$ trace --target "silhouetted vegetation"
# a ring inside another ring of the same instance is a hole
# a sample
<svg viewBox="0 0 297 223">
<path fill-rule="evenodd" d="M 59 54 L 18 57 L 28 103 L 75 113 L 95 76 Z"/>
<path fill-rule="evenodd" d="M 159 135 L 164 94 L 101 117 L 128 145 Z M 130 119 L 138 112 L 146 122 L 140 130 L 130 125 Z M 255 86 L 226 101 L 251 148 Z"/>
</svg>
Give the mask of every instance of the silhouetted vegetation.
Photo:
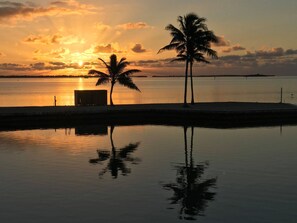
<svg viewBox="0 0 297 223">
<path fill-rule="evenodd" d="M 193 155 L 193 139 L 194 129 L 192 126 L 191 143 L 190 154 L 188 150 L 187 137 L 187 127 L 184 127 L 185 153 L 185 164 L 176 165 L 175 168 L 177 171 L 176 183 L 172 183 L 164 184 L 163 187 L 168 190 L 172 190 L 175 194 L 170 198 L 171 204 L 180 204 L 179 218 L 186 220 L 195 220 L 195 216 L 203 216 L 206 209 L 209 201 L 213 201 L 216 194 L 215 192 L 211 192 L 210 189 L 215 187 L 217 179 L 215 178 L 203 179 L 202 176 L 209 164 L 206 162 L 196 165 L 194 164 Z"/>
<path fill-rule="evenodd" d="M 121 58 L 120 62 L 117 60 L 117 56 L 114 54 L 110 56 L 110 60 L 109 64 L 104 61 L 103 59 L 99 58 L 98 58 L 105 66 L 108 72 L 109 73 L 105 73 L 97 70 L 90 70 L 88 74 L 95 74 L 99 76 L 99 78 L 96 84 L 97 86 L 99 85 L 108 83 L 109 81 L 111 82 L 110 97 L 110 104 L 113 105 L 112 95 L 114 86 L 117 82 L 122 85 L 131 89 L 135 90 L 140 91 L 138 87 L 134 84 L 130 75 L 134 73 L 137 73 L 141 71 L 136 69 L 126 70 L 125 72 L 125 68 L 130 64 L 126 60 L 126 58 Z"/>
<path fill-rule="evenodd" d="M 193 13 L 191 13 L 184 16 L 178 16 L 179 29 L 170 24 L 165 28 L 171 33 L 172 39 L 169 44 L 160 49 L 159 52 L 166 50 L 176 50 L 177 54 L 177 58 L 172 61 L 186 61 L 185 76 L 184 106 L 187 106 L 187 82 L 189 69 L 190 67 L 191 87 L 191 103 L 194 104 L 193 76 L 192 73 L 193 68 L 193 64 L 195 61 L 199 62 L 210 63 L 204 56 L 205 54 L 213 58 L 217 58 L 217 52 L 211 49 L 211 42 L 218 42 L 218 38 L 214 34 L 212 31 L 210 31 L 205 23 L 207 19 L 200 17 Z"/>
</svg>

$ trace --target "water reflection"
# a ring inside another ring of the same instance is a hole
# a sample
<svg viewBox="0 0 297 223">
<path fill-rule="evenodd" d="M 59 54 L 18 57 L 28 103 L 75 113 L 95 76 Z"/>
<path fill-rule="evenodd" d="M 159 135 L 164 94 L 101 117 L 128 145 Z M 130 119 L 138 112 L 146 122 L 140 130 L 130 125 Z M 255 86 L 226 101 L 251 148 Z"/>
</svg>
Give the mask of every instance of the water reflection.
<svg viewBox="0 0 297 223">
<path fill-rule="evenodd" d="M 80 136 L 98 135 L 107 135 L 108 133 L 108 129 L 107 125 L 83 125 L 79 126 L 76 126 L 75 129 L 75 135 Z"/>
<path fill-rule="evenodd" d="M 193 143 L 194 127 L 191 127 L 191 140 L 190 151 L 188 150 L 187 135 L 187 131 L 188 127 L 184 127 L 185 158 L 185 163 L 183 164 L 176 165 L 175 168 L 177 172 L 176 182 L 172 183 L 164 184 L 163 188 L 167 190 L 171 190 L 174 192 L 173 196 L 169 199 L 172 205 L 180 204 L 179 215 L 179 219 L 190 220 L 196 220 L 195 216 L 203 216 L 206 209 L 209 201 L 213 201 L 216 194 L 216 192 L 209 191 L 216 186 L 217 178 L 202 179 L 202 176 L 209 165 L 209 163 L 205 162 L 195 165 L 193 158 Z"/>
<path fill-rule="evenodd" d="M 113 137 L 114 126 L 110 126 L 110 134 L 111 150 L 97 150 L 98 158 L 92 159 L 89 160 L 90 163 L 95 164 L 101 164 L 106 161 L 107 161 L 107 163 L 106 167 L 102 169 L 99 173 L 99 176 L 102 177 L 105 173 L 110 172 L 113 178 L 117 178 L 119 174 L 120 171 L 123 176 L 129 175 L 127 174 L 131 173 L 131 169 L 127 167 L 127 163 L 136 164 L 137 164 L 141 161 L 139 158 L 135 157 L 132 156 L 132 153 L 136 151 L 140 143 L 141 142 L 134 143 L 130 143 L 124 147 L 117 149 L 114 144 Z"/>
</svg>

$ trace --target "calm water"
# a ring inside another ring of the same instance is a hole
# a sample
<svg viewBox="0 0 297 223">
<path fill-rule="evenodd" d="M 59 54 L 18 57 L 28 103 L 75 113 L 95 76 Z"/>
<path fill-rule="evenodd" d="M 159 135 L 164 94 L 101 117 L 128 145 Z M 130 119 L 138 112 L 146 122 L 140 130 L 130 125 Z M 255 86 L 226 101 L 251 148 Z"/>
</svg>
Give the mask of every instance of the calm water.
<svg viewBox="0 0 297 223">
<path fill-rule="evenodd" d="M 203 102 L 224 101 L 238 101 L 261 102 L 279 102 L 281 88 L 284 88 L 283 101 L 285 102 L 297 104 L 297 77 L 276 77 L 254 78 L 245 78 L 240 77 L 236 78 L 195 78 L 195 94 L 197 101 Z M 54 96 L 56 96 L 58 105 L 74 105 L 74 90 L 95 89 L 109 89 L 109 85 L 97 87 L 95 85 L 97 79 L 87 78 L 43 79 L 23 79 L 0 79 L 0 106 L 46 106 L 54 104 Z M 113 97 L 115 104 L 155 103 L 183 102 L 183 94 L 184 78 L 134 78 L 135 82 L 143 93 L 141 93 L 116 85 Z"/>
<path fill-rule="evenodd" d="M 194 127 L 140 126 L 123 127 L 95 126 L 81 126 L 71 129 L 58 129 L 0 132 L 0 223 L 13 222 L 43 223 L 52 222 L 75 223 L 88 222 L 184 222 L 190 220 L 201 222 L 247 222 L 271 223 L 278 222 L 294 223 L 297 218 L 297 161 L 296 138 L 297 126 L 248 128 L 242 129 L 215 129 Z M 196 97 L 201 101 L 260 101 L 278 102 L 280 98 L 280 87 L 284 88 L 284 101 L 297 104 L 297 77 L 272 77 L 270 78 L 196 78 Z M 0 106 L 53 105 L 53 95 L 58 98 L 58 105 L 73 105 L 73 90 L 78 89 L 95 89 L 95 79 L 71 79 L 0 79 Z M 114 94 L 114 103 L 119 104 L 138 103 L 183 102 L 183 78 L 134 78 L 142 93 L 135 92 L 117 85 Z"/>
<path fill-rule="evenodd" d="M 65 223 L 88 222 L 183 222 L 194 218 L 197 222 L 252 222 L 267 223 L 279 222 L 294 223 L 297 218 L 297 173 L 296 126 L 265 128 L 229 129 L 188 128 L 186 133 L 184 127 L 148 126 L 118 127 L 92 126 L 92 128 L 60 129 L 0 132 L 0 180 L 0 222 L 26 222 L 30 223 L 41 222 L 61 222 Z M 112 138 L 110 133 L 113 128 Z"/>
</svg>

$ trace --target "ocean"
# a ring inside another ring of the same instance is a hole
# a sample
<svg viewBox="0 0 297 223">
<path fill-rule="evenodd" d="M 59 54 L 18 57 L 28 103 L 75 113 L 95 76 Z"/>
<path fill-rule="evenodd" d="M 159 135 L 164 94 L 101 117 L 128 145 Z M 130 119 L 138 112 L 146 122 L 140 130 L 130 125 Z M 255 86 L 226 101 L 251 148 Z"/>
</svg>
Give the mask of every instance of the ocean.
<svg viewBox="0 0 297 223">
<path fill-rule="evenodd" d="M 281 98 L 281 88 L 283 88 L 283 102 L 297 104 L 297 77 L 285 77 L 242 77 L 194 78 L 194 89 L 196 102 L 216 102 L 235 101 L 258 102 L 280 102 Z M 96 78 L 0 78 L 0 106 L 49 106 L 54 105 L 54 98 L 56 95 L 57 105 L 63 106 L 68 105 L 74 105 L 74 90 L 103 89 L 109 90 L 109 85 L 95 86 Z M 135 78 L 133 79 L 141 91 L 141 93 L 116 84 L 114 89 L 113 98 L 114 104 L 137 104 L 160 103 L 172 103 L 183 102 L 184 88 L 184 78 Z M 190 91 L 188 91 L 188 98 L 190 98 Z"/>
<path fill-rule="evenodd" d="M 297 140 L 296 136 L 297 126 L 279 126 L 244 128 L 210 128 L 188 125 L 173 126 L 151 125 L 121 126 L 109 126 L 98 123 L 94 120 L 92 126 L 81 123 L 71 128 L 46 129 L 30 129 L 29 125 L 26 130 L 0 131 L 0 222 L 19 223 L 50 223 L 55 222 L 72 223 L 115 222 L 119 223 L 150 222 L 185 222 L 194 221 L 206 223 L 226 222 L 231 223 L 277 223 L 281 222 L 294 223 L 297 218 Z M 283 101 L 296 104 L 297 88 L 295 77 L 267 77 L 263 78 L 195 78 L 195 94 L 197 101 L 242 101 L 279 102 L 281 88 L 283 88 Z M 96 79 L 91 78 L 31 79 L 0 79 L 0 106 L 30 106 L 53 105 L 53 97 L 56 96 L 58 105 L 73 105 L 73 91 L 77 89 L 109 89 L 94 86 Z M 141 93 L 118 86 L 115 87 L 114 104 L 152 103 L 183 102 L 183 78 L 135 78 L 135 83 L 141 88 Z"/>
</svg>

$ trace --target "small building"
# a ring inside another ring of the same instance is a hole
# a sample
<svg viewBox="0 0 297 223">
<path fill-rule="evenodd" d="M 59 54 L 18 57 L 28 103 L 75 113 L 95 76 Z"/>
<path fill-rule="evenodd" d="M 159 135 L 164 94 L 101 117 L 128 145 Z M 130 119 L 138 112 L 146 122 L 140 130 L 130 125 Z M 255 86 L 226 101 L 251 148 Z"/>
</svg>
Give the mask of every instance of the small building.
<svg viewBox="0 0 297 223">
<path fill-rule="evenodd" d="M 74 91 L 75 101 L 75 106 L 102 106 L 107 105 L 107 90 L 76 90 Z"/>
</svg>

